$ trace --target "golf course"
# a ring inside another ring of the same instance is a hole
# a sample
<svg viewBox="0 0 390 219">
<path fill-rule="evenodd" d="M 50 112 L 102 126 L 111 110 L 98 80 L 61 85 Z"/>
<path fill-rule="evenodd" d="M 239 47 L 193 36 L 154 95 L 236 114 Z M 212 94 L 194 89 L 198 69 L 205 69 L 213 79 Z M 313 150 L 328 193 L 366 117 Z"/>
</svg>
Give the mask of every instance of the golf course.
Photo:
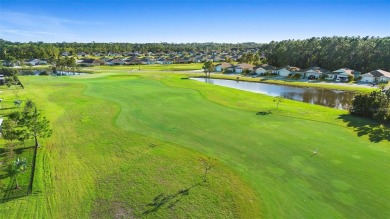
<svg viewBox="0 0 390 219">
<path fill-rule="evenodd" d="M 19 90 L 18 96 L 22 101 L 33 100 L 49 120 L 53 133 L 50 138 L 40 140 L 35 173 L 33 195 L 24 195 L 30 178 L 31 168 L 20 177 L 21 189 L 12 190 L 6 167 L 1 165 L 0 176 L 1 190 L 0 218 L 390 218 L 390 154 L 390 127 L 365 119 L 351 116 L 346 111 L 284 99 L 277 107 L 273 97 L 195 81 L 187 78 L 205 74 L 192 72 L 193 66 L 182 67 L 138 69 L 116 67 L 102 67 L 91 74 L 58 77 L 52 76 L 19 76 L 24 88 Z M 16 98 L 13 89 L 2 85 L 2 113 L 4 117 L 17 108 L 12 104 Z M 31 163 L 34 142 L 28 141 L 17 146 L 16 153 Z M 0 161 L 6 158 L 5 140 L 1 139 Z M 257 112 L 269 112 L 260 116 Z"/>
</svg>

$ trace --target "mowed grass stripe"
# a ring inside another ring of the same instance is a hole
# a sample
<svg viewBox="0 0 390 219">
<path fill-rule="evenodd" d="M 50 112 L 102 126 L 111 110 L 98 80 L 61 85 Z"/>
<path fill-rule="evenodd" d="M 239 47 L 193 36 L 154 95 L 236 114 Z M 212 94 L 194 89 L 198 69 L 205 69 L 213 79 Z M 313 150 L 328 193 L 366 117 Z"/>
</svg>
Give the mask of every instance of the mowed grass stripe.
<svg viewBox="0 0 390 219">
<path fill-rule="evenodd" d="M 281 107 L 281 116 L 276 113 L 266 116 L 256 116 L 253 111 L 243 110 L 229 99 L 239 96 L 244 108 L 270 109 L 275 106 L 271 99 L 262 95 L 250 95 L 245 99 L 246 92 L 181 80 L 163 77 L 159 79 L 166 84 L 175 84 L 184 83 L 197 91 L 166 86 L 159 81 L 151 80 L 146 77 L 133 80 L 99 80 L 91 81 L 87 94 L 95 97 L 104 98 L 121 105 L 122 110 L 116 121 L 119 126 L 132 131 L 176 143 L 215 156 L 240 173 L 252 186 L 264 201 L 270 217 L 287 217 L 291 218 L 314 217 L 352 217 L 356 218 L 373 217 L 381 218 L 389 216 L 387 210 L 390 206 L 386 201 L 390 194 L 390 189 L 387 183 L 390 178 L 388 171 L 388 142 L 372 143 L 364 136 L 359 138 L 351 129 L 342 126 L 336 115 L 345 112 L 291 101 L 287 101 Z M 298 112 L 301 118 L 285 118 L 282 113 L 294 115 L 295 106 L 305 112 Z M 205 99 L 204 95 L 222 101 L 219 105 Z M 309 158 L 318 146 L 320 152 L 315 157 Z M 292 109 L 292 113 L 282 108 Z M 336 124 L 325 123 L 330 120 Z"/>
<path fill-rule="evenodd" d="M 40 151 L 35 189 L 38 192 L 31 196 L 4 203 L 0 206 L 0 211 L 18 218 L 81 218 L 94 217 L 103 218 L 119 216 L 130 217 L 169 218 L 173 217 L 222 218 L 257 218 L 261 216 L 258 200 L 249 186 L 243 183 L 237 175 L 222 164 L 217 165 L 211 172 L 207 183 L 198 184 L 202 179 L 203 170 L 197 159 L 204 155 L 183 147 L 124 130 L 115 126 L 115 120 L 121 110 L 120 105 L 100 98 L 93 98 L 83 94 L 85 87 L 94 86 L 89 80 L 76 80 L 65 78 L 49 79 L 45 77 L 23 77 L 23 82 L 30 92 L 28 96 L 34 98 L 52 121 L 54 132 L 53 137 L 44 143 Z M 98 78 L 94 81 L 104 81 L 104 79 Z M 26 206 L 23 200 L 27 200 L 29 204 Z"/>
</svg>

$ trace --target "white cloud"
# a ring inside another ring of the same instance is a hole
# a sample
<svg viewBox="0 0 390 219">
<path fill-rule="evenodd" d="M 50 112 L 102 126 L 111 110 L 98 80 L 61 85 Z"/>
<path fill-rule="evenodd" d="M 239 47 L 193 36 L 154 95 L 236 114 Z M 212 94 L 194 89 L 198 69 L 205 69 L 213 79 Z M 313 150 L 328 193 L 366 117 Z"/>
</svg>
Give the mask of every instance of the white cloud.
<svg viewBox="0 0 390 219">
<path fill-rule="evenodd" d="M 82 38 L 77 30 L 84 25 L 101 25 L 104 23 L 98 22 L 93 22 L 78 20 L 66 19 L 58 17 L 49 16 L 36 14 L 32 14 L 8 11 L 1 11 L 2 15 L 0 17 L 0 38 L 13 41 L 42 41 L 49 42 L 72 41 L 80 41 Z"/>
</svg>

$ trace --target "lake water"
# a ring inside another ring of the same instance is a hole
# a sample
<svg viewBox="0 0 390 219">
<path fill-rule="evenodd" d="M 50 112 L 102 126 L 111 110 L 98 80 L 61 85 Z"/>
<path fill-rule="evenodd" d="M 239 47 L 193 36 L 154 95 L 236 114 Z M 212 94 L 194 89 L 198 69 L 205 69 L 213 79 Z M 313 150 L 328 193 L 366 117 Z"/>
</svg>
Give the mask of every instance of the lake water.
<svg viewBox="0 0 390 219">
<path fill-rule="evenodd" d="M 287 86 L 262 83 L 249 82 L 232 80 L 217 79 L 205 78 L 191 78 L 191 79 L 212 84 L 233 88 L 248 91 L 264 94 L 271 96 L 281 96 L 288 99 L 319 105 L 340 109 L 346 109 L 349 107 L 354 96 L 354 92 L 350 92 L 335 90 L 324 89 L 318 88 L 307 88 Z"/>
<path fill-rule="evenodd" d="M 56 72 L 58 73 L 53 73 L 52 71 L 51 75 L 56 76 L 69 76 L 84 75 L 88 73 L 85 73 L 77 72 L 61 71 Z M 32 71 L 28 70 L 26 70 L 21 72 L 22 75 L 32 75 L 39 76 L 41 72 L 42 71 L 36 70 Z"/>
<path fill-rule="evenodd" d="M 69 76 L 84 75 L 88 73 L 85 73 L 75 72 L 61 71 L 57 71 L 57 73 L 52 73 L 53 75 L 62 76 Z"/>
</svg>

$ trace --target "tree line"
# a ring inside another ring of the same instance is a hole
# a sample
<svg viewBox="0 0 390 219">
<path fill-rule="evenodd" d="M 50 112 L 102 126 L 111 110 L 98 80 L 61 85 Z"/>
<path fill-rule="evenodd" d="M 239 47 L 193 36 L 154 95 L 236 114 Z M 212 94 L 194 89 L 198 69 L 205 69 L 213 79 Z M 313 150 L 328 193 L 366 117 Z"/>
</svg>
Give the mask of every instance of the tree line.
<svg viewBox="0 0 390 219">
<path fill-rule="evenodd" d="M 262 44 L 256 43 L 241 43 L 237 44 L 227 43 L 182 43 L 178 44 L 172 43 L 99 43 L 95 42 L 87 43 L 67 43 L 69 42 L 55 43 L 31 42 L 27 43 L 11 42 L 0 39 L 0 59 L 5 60 L 19 60 L 23 59 L 36 58 L 50 60 L 56 60 L 63 52 L 67 52 L 71 55 L 75 55 L 79 52 L 84 52 L 90 54 L 97 52 L 105 54 L 112 52 L 118 53 L 131 52 L 138 52 L 143 53 L 150 52 L 157 53 L 162 52 L 166 53 L 175 52 L 194 52 L 203 51 L 211 53 L 212 51 L 218 52 L 234 50 L 242 50 L 259 47 Z"/>
<path fill-rule="evenodd" d="M 35 42 L 23 43 L 7 41 L 0 39 L 0 59 L 4 60 L 11 61 L 33 58 L 45 59 L 51 61 L 56 61 L 62 52 L 68 52 L 72 55 L 76 55 L 79 52 L 85 52 L 89 54 L 99 52 L 106 54 L 109 52 L 121 53 L 128 52 L 139 52 L 144 53 L 148 52 L 159 53 L 182 52 L 180 53 L 195 52 L 230 52 L 245 51 L 240 61 L 255 64 L 267 63 L 276 66 L 284 66 L 289 65 L 304 68 L 316 66 L 331 70 L 346 67 L 363 72 L 379 69 L 390 71 L 390 37 L 335 37 L 314 37 L 309 39 L 299 40 L 287 40 L 262 44 L 258 43 L 183 43 L 179 44 L 171 43 L 99 43 L 95 42 L 87 43 L 69 43 L 65 42 L 59 43 L 51 43 Z"/>
<path fill-rule="evenodd" d="M 346 67 L 363 72 L 367 72 L 378 69 L 390 71 L 390 37 L 336 37 L 331 37 L 313 38 L 302 40 L 288 40 L 277 42 L 273 42 L 261 45 L 259 51 L 262 56 L 266 57 L 268 63 L 277 66 L 284 66 L 289 65 L 304 68 L 318 66 L 329 70 L 333 70 Z"/>
</svg>

